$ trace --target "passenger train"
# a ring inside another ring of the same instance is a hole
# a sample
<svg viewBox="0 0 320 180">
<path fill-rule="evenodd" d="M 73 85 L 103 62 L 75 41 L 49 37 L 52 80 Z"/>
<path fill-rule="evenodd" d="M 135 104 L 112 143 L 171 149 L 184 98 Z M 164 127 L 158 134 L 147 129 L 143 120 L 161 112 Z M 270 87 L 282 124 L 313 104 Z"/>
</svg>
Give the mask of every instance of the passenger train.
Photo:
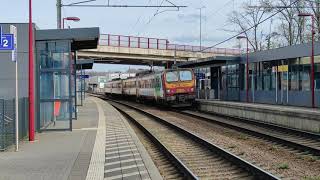
<svg viewBox="0 0 320 180">
<path fill-rule="evenodd" d="M 146 74 L 139 74 L 135 77 L 124 80 L 117 80 L 111 81 L 106 83 L 105 90 L 105 95 L 116 95 L 126 97 L 135 97 L 139 101 L 148 100 L 152 100 L 160 104 L 168 105 L 172 107 L 191 106 L 195 100 L 195 79 L 194 72 L 190 69 L 171 69 L 169 70 L 165 70 L 161 72 L 153 72 Z"/>
</svg>

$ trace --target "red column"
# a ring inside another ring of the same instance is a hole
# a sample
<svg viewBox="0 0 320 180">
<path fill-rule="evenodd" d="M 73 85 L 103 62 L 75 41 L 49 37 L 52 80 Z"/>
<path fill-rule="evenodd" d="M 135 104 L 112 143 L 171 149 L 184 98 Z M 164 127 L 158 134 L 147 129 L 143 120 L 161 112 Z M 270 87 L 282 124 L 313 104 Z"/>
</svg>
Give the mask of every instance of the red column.
<svg viewBox="0 0 320 180">
<path fill-rule="evenodd" d="M 246 55 L 247 53 L 246 62 L 246 82 L 247 80 L 246 85 L 246 101 L 249 102 L 249 43 L 247 38 L 247 51 Z"/>
<path fill-rule="evenodd" d="M 35 114 L 34 105 L 34 73 L 33 50 L 33 34 L 32 15 L 32 0 L 29 0 L 29 77 L 28 81 L 29 89 L 29 130 L 29 141 L 34 141 L 35 133 L 35 127 L 34 112 Z"/>
<path fill-rule="evenodd" d="M 314 75 L 315 71 L 314 64 L 314 38 L 315 32 L 314 27 L 315 21 L 314 23 L 315 19 L 314 16 L 311 16 L 312 20 L 312 47 L 311 64 L 311 83 L 312 99 L 312 108 L 315 108 L 315 87 L 314 78 L 315 80 Z"/>
<path fill-rule="evenodd" d="M 128 46 L 130 49 L 131 45 L 131 37 L 129 35 L 128 40 Z"/>
</svg>

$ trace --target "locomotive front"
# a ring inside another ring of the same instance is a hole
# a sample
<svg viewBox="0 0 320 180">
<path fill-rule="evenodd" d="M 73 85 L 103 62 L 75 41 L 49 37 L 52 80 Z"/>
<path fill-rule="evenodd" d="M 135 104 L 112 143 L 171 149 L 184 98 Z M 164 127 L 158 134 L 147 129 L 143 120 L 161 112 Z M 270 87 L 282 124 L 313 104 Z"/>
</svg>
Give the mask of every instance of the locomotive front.
<svg viewBox="0 0 320 180">
<path fill-rule="evenodd" d="M 177 69 L 175 70 L 166 70 L 163 75 L 164 86 L 166 101 L 173 106 L 191 106 L 195 99 L 195 78 L 192 69 Z"/>
</svg>

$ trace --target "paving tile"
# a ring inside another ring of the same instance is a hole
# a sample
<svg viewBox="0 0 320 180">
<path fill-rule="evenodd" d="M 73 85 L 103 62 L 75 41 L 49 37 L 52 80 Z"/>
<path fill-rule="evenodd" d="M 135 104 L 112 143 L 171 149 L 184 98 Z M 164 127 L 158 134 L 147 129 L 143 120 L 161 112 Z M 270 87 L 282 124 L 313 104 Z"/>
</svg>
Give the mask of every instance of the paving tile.
<svg viewBox="0 0 320 180">
<path fill-rule="evenodd" d="M 134 167 L 127 169 L 122 169 L 122 171 L 123 175 L 133 173 L 137 172 L 135 173 L 139 173 L 139 170 L 137 166 L 135 167 Z"/>
<path fill-rule="evenodd" d="M 119 171 L 116 171 L 105 173 L 105 176 L 103 177 L 112 177 L 116 176 L 121 175 L 123 174 L 121 170 L 117 170 Z"/>
<path fill-rule="evenodd" d="M 136 175 L 132 175 L 127 177 L 123 177 L 122 180 L 141 180 L 141 178 L 140 174 Z"/>
</svg>

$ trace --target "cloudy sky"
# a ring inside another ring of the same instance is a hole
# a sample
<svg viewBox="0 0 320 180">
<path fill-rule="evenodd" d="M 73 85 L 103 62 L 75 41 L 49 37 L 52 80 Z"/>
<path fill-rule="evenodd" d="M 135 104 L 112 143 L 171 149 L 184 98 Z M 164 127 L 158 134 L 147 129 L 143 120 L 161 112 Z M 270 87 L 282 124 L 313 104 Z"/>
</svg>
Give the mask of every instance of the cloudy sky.
<svg viewBox="0 0 320 180">
<path fill-rule="evenodd" d="M 203 45 L 210 46 L 215 44 L 231 36 L 233 34 L 224 30 L 234 28 L 227 23 L 228 14 L 234 10 L 238 9 L 245 0 L 171 0 L 174 4 L 189 6 L 186 8 L 181 8 L 178 12 L 174 9 L 162 8 L 158 10 L 158 8 L 95 8 L 73 7 L 63 7 L 63 17 L 72 16 L 76 16 L 80 18 L 81 22 L 68 22 L 66 26 L 77 27 L 100 27 L 101 33 L 152 37 L 169 39 L 171 43 L 194 45 L 199 45 L 199 8 L 204 6 L 202 16 L 203 24 L 202 28 L 203 40 Z M 42 29 L 49 29 L 56 28 L 56 0 L 33 0 L 34 8 L 34 22 Z M 1 6 L 7 8 L 1 8 L 0 22 L 28 22 L 28 2 L 25 0 L 1 0 Z M 109 0 L 111 4 L 144 5 L 171 5 L 165 0 Z M 221 45 L 219 47 L 232 47 L 237 44 L 234 40 Z M 98 0 L 90 4 L 106 4 L 107 0 Z M 127 69 L 127 66 L 120 67 L 118 66 L 107 66 L 111 69 Z M 97 70 L 107 70 L 106 66 L 98 66 L 93 67 Z M 80 1 L 81 0 L 62 0 L 64 4 Z M 158 11 L 158 15 L 154 14 Z"/>
</svg>

